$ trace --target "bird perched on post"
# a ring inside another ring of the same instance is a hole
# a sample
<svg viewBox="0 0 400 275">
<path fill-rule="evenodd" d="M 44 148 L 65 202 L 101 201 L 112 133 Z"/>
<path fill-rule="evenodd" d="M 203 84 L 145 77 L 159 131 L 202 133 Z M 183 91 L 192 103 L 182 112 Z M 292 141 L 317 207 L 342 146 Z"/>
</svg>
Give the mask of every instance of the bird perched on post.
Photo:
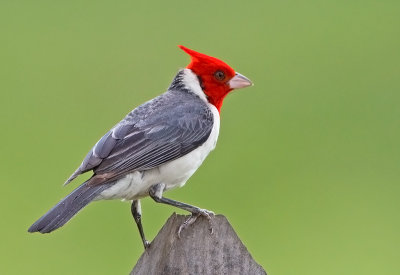
<svg viewBox="0 0 400 275">
<path fill-rule="evenodd" d="M 191 57 L 191 62 L 186 68 L 179 70 L 167 91 L 161 95 L 141 105 L 132 111 L 100 139 L 90 151 L 81 164 L 65 183 L 69 183 L 79 175 L 92 170 L 93 176 L 78 187 L 45 214 L 28 229 L 29 232 L 49 233 L 62 226 L 91 201 L 106 199 L 123 199 L 132 201 L 131 211 L 140 233 L 145 249 L 149 244 L 145 237 L 141 221 L 141 212 L 140 199 L 149 196 L 157 202 L 171 205 L 189 211 L 192 215 L 179 229 L 178 234 L 187 226 L 193 223 L 198 216 L 202 215 L 210 219 L 212 212 L 195 206 L 165 198 L 162 193 L 170 189 L 183 186 L 203 162 L 206 157 L 215 147 L 219 133 L 220 123 L 220 112 L 224 98 L 232 90 L 253 85 L 249 79 L 235 71 L 223 61 L 187 48 L 183 46 L 178 46 Z"/>
</svg>

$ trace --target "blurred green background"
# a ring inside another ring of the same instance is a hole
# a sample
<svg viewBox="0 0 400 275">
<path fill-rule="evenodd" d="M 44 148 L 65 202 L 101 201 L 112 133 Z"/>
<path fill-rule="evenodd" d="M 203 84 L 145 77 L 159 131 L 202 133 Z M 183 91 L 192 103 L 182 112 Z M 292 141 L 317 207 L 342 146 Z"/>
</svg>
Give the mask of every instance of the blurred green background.
<svg viewBox="0 0 400 275">
<path fill-rule="evenodd" d="M 128 274 L 143 250 L 138 232 L 130 214 L 130 205 L 116 200 L 90 204 L 66 226 L 49 235 L 27 234 L 27 227 L 76 186 L 84 177 L 63 189 L 62 184 L 78 165 L 92 145 L 131 109 L 164 91 L 178 70 L 188 64 L 190 58 L 176 47 L 180 44 L 220 58 L 254 81 L 256 86 L 232 93 L 224 102 L 218 146 L 184 188 L 170 191 L 168 197 L 190 203 L 226 215 L 253 256 L 271 274 L 399 274 L 400 266 L 400 184 L 400 1 L 179 1 L 20 1 L 2 0 L 0 6 L 0 42 L 1 181 L 0 274 Z M 143 203 L 144 227 L 150 240 L 154 237 L 174 209 L 145 199 Z"/>
</svg>

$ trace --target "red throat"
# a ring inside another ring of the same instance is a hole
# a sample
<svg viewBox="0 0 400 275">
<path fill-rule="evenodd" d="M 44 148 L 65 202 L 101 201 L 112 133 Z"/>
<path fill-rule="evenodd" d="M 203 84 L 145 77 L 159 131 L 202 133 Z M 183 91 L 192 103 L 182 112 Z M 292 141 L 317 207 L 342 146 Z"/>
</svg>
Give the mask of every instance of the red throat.
<svg viewBox="0 0 400 275">
<path fill-rule="evenodd" d="M 192 50 L 180 45 L 179 47 L 184 51 L 191 56 L 191 60 L 190 64 L 186 67 L 194 72 L 198 77 L 201 82 L 201 84 L 203 91 L 206 95 L 209 102 L 215 106 L 218 109 L 219 113 L 224 99 L 228 93 L 232 90 L 227 83 L 231 78 L 235 76 L 235 71 L 228 65 L 224 62 L 218 59 Z M 222 72 L 224 76 L 224 79 L 217 79 L 215 75 L 218 72 Z"/>
</svg>

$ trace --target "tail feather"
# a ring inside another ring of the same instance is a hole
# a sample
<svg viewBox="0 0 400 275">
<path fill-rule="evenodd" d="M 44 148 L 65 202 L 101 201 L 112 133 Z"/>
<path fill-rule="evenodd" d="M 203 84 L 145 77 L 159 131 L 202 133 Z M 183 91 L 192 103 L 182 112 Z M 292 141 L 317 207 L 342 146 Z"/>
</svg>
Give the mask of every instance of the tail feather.
<svg viewBox="0 0 400 275">
<path fill-rule="evenodd" d="M 49 233 L 64 225 L 68 221 L 78 212 L 84 207 L 92 201 L 99 194 L 106 189 L 110 187 L 110 184 L 105 184 L 93 186 L 89 185 L 85 182 L 77 188 L 46 213 L 29 228 L 27 232 L 32 232 Z"/>
</svg>

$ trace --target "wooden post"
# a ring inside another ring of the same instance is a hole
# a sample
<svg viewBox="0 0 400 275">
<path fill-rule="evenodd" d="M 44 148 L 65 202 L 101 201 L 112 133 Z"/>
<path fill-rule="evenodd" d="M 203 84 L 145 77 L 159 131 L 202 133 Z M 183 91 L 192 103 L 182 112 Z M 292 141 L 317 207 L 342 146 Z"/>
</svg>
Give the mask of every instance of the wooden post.
<svg viewBox="0 0 400 275">
<path fill-rule="evenodd" d="M 199 217 L 196 222 L 181 232 L 181 238 L 178 238 L 177 231 L 179 227 L 187 218 L 186 216 L 173 214 L 167 221 L 149 247 L 141 256 L 131 273 L 133 275 L 164 274 L 162 275 L 175 274 L 225 274 L 229 275 L 242 274 L 266 274 L 265 270 L 258 264 L 254 260 L 235 232 L 232 227 L 224 216 L 220 215 L 215 216 L 212 220 L 213 233 L 210 235 L 210 225 L 207 219 L 203 217 Z"/>
</svg>

